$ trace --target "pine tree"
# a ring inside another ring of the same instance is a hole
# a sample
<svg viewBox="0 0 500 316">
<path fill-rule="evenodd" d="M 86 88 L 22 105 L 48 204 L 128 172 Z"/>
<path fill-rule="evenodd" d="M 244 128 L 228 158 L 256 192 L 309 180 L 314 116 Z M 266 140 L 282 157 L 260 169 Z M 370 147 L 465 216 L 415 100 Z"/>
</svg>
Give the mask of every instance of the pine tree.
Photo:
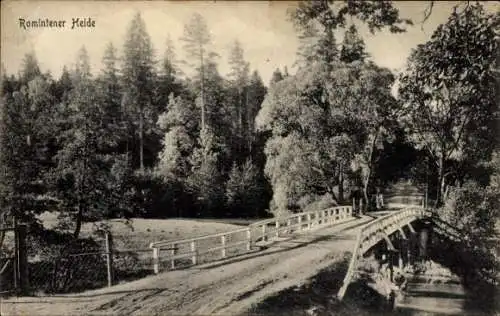
<svg viewBox="0 0 500 316">
<path fill-rule="evenodd" d="M 19 80 L 21 84 L 25 85 L 29 82 L 42 74 L 35 54 L 34 52 L 31 52 L 26 54 L 23 60 L 23 64 L 22 67 L 20 74 L 20 80 Z"/>
<path fill-rule="evenodd" d="M 207 71 L 207 67 L 214 64 L 214 59 L 217 55 L 209 49 L 212 41 L 205 19 L 200 14 L 195 13 L 184 27 L 184 33 L 180 40 L 184 42 L 183 47 L 191 63 L 187 63 L 196 71 L 196 77 L 195 81 L 197 82 L 200 107 L 201 109 L 201 129 L 205 129 L 207 127 L 206 120 L 207 111 L 206 106 L 206 97 Z"/>
<path fill-rule="evenodd" d="M 283 78 L 286 78 L 290 76 L 289 71 L 288 73 L 288 68 L 289 67 L 285 66 L 283 72 Z"/>
<path fill-rule="evenodd" d="M 124 53 L 122 71 L 123 88 L 126 94 L 123 101 L 126 111 L 131 118 L 131 125 L 138 135 L 139 169 L 144 172 L 145 160 L 146 132 L 151 130 L 157 119 L 157 112 L 154 108 L 153 102 L 155 74 L 154 70 L 153 49 L 150 37 L 146 30 L 145 22 L 138 12 L 134 17 L 129 26 L 124 46 Z"/>
<path fill-rule="evenodd" d="M 252 161 L 248 158 L 240 167 L 235 163 L 232 168 L 226 186 L 226 193 L 225 191 L 227 207 L 232 216 L 256 216 L 259 210 L 263 196 L 263 188 L 259 182 L 259 174 L 257 169 Z"/>
<path fill-rule="evenodd" d="M 280 69 L 278 68 L 273 72 L 269 85 L 270 87 L 274 86 L 276 83 L 284 79 L 283 74 L 282 74 Z"/>
<path fill-rule="evenodd" d="M 261 107 L 263 101 L 267 92 L 267 90 L 263 83 L 262 79 L 259 74 L 258 71 L 254 71 L 251 76 L 249 81 L 248 92 L 248 100 L 246 113 L 247 115 L 246 119 L 248 128 L 248 147 L 252 153 L 254 144 L 256 142 L 255 135 L 255 119 Z"/>
<path fill-rule="evenodd" d="M 166 131 L 163 140 L 163 148 L 159 155 L 158 164 L 158 173 L 165 179 L 176 179 L 183 182 L 189 175 L 191 167 L 189 162 L 189 158 L 193 151 L 198 133 L 198 129 L 199 115 L 196 111 L 194 103 L 186 100 L 179 96 L 175 97 L 171 93 L 167 112 L 165 112 L 159 117 L 158 124 L 161 129 Z"/>
<path fill-rule="evenodd" d="M 109 43 L 106 48 L 102 60 L 103 67 L 100 75 L 96 83 L 98 91 L 101 119 L 102 124 L 110 131 L 110 136 L 113 138 L 112 147 L 107 149 L 111 153 L 116 153 L 121 152 L 118 148 L 119 143 L 126 138 L 126 118 L 121 107 L 121 88 L 118 75 L 116 51 L 112 43 Z"/>
<path fill-rule="evenodd" d="M 67 128 L 61 132 L 60 139 L 61 148 L 55 157 L 57 164 L 53 171 L 53 188 L 54 192 L 61 202 L 60 228 L 73 231 L 73 235 L 76 239 L 80 234 L 82 222 L 85 220 L 102 218 L 110 208 L 108 203 L 112 203 L 108 186 L 110 179 L 110 171 L 112 160 L 108 151 L 114 142 L 112 126 L 104 121 L 101 100 L 96 84 L 91 77 L 89 60 L 84 47 L 79 52 L 74 75 L 75 86 L 70 97 L 70 105 L 67 109 L 66 115 L 68 123 Z"/>
<path fill-rule="evenodd" d="M 181 84 L 178 79 L 181 72 L 179 68 L 177 67 L 177 63 L 174 45 L 172 39 L 168 35 L 166 43 L 166 47 L 162 63 L 160 72 L 158 77 L 157 90 L 157 102 L 160 113 L 166 109 L 169 102 L 169 97 L 172 93 L 176 96 L 181 93 Z"/>
<path fill-rule="evenodd" d="M 33 54 L 28 54 L 25 58 L 25 62 L 17 84 L 7 77 L 2 80 L 4 84 L 8 84 L 10 89 L 14 87 L 19 87 L 17 91 L 6 91 L 7 87 L 2 86 L 2 103 L 0 123 L 0 164 L 2 168 L 0 178 L 0 203 L 4 213 L 23 221 L 33 222 L 33 214 L 43 211 L 47 201 L 39 198 L 44 192 L 42 179 L 43 173 L 50 164 L 47 147 L 49 138 L 52 137 L 51 129 L 52 125 L 52 105 L 54 100 L 51 94 L 51 84 L 40 73 L 39 67 Z"/>
<path fill-rule="evenodd" d="M 368 55 L 365 51 L 365 44 L 363 40 L 359 35 L 355 26 L 351 25 L 348 30 L 346 30 L 342 44 L 342 47 L 340 53 L 340 60 L 344 62 L 349 63 L 355 61 L 359 61 L 363 62 Z"/>
<path fill-rule="evenodd" d="M 72 84 L 71 76 L 66 66 L 64 66 L 61 75 L 59 79 L 56 83 L 55 94 L 56 99 L 58 102 L 67 103 L 68 98 L 69 94 L 73 87 L 73 82 Z"/>
<path fill-rule="evenodd" d="M 243 154 L 249 149 L 244 147 L 248 142 L 247 140 L 248 136 L 247 113 L 248 96 L 249 74 L 249 64 L 244 59 L 244 53 L 242 48 L 240 42 L 236 40 L 231 49 L 229 59 L 230 72 L 228 75 L 230 81 L 231 95 L 231 105 L 234 134 L 235 149 L 239 154 Z"/>
<path fill-rule="evenodd" d="M 398 10 L 392 3 L 385 1 L 350 1 L 340 2 L 333 6 L 333 0 L 319 0 L 315 1 L 301 1 L 296 9 L 291 12 L 291 17 L 299 34 L 299 39 L 301 43 L 298 53 L 299 60 L 298 61 L 300 67 L 308 67 L 314 62 L 324 62 L 331 71 L 334 66 L 333 64 L 338 60 L 339 55 L 334 34 L 335 30 L 346 27 L 346 18 L 356 18 L 365 23 L 372 33 L 386 27 L 393 33 L 400 33 L 405 31 L 404 26 L 413 24 L 409 19 L 400 19 Z"/>
<path fill-rule="evenodd" d="M 188 179 L 188 186 L 196 198 L 199 211 L 199 215 L 206 216 L 213 216 L 218 209 L 223 206 L 224 188 L 222 181 L 221 175 L 218 168 L 219 157 L 217 149 L 217 141 L 215 135 L 210 131 L 206 129 L 202 129 L 198 141 L 198 145 L 191 156 L 190 163 L 192 167 L 191 173 Z"/>
</svg>

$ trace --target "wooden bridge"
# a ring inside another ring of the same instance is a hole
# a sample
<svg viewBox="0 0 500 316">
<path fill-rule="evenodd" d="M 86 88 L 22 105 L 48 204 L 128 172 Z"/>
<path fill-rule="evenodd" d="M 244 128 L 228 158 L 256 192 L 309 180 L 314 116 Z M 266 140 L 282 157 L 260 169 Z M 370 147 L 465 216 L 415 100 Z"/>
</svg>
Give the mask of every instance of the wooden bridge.
<svg viewBox="0 0 500 316">
<path fill-rule="evenodd" d="M 386 248 L 388 252 L 397 252 L 400 257 L 405 255 L 412 256 L 408 249 L 397 249 L 394 245 L 391 239 L 391 235 L 398 234 L 403 240 L 409 240 L 408 233 L 404 231 L 406 226 L 410 234 L 417 234 L 411 223 L 420 220 L 428 215 L 424 208 L 410 206 L 405 209 L 400 210 L 379 218 L 365 225 L 359 230 L 356 242 L 352 252 L 351 261 L 342 286 L 338 294 L 339 299 L 343 299 L 347 289 L 352 280 L 357 268 L 359 262 L 363 256 L 371 249 L 382 241 L 386 243 Z M 406 262 L 410 262 L 408 256 Z"/>
</svg>

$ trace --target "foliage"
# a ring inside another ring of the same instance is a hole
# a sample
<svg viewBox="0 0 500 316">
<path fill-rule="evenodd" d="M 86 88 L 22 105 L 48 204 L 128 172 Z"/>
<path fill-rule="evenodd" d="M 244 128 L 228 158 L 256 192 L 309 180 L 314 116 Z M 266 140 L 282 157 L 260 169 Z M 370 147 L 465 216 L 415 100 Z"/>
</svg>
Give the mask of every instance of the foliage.
<svg viewBox="0 0 500 316">
<path fill-rule="evenodd" d="M 50 164 L 50 152 L 46 149 L 52 137 L 50 128 L 52 110 L 50 106 L 54 99 L 50 90 L 50 82 L 43 77 L 38 76 L 23 85 L 19 82 L 17 91 L 5 91 L 2 95 L 2 103 L 0 107 L 0 164 L 1 168 L 0 181 L 0 205 L 2 209 L 2 216 L 15 217 L 19 220 L 32 222 L 34 214 L 41 212 L 49 206 L 51 200 L 43 196 L 45 189 L 40 181 Z M 27 74 L 39 73 L 38 66 L 33 56 L 29 55 L 23 72 L 25 81 L 29 79 Z M 8 84 L 11 79 L 3 79 L 3 84 Z M 2 88 L 14 88 L 13 82 L 7 87 Z M 36 69 L 28 69 L 32 67 Z"/>
<path fill-rule="evenodd" d="M 48 231 L 43 232 L 44 237 L 30 236 L 29 244 L 34 247 L 28 252 L 38 260 L 29 263 L 30 283 L 30 287 L 49 293 L 63 293 L 83 291 L 83 290 L 102 287 L 106 284 L 106 264 L 103 256 L 89 254 L 90 253 L 103 251 L 101 245 L 97 242 L 88 238 L 80 238 L 76 239 L 71 235 Z M 73 256 L 74 254 L 88 254 L 84 255 Z"/>
<path fill-rule="evenodd" d="M 496 75 L 495 71 L 498 46 L 497 36 L 495 31 L 498 27 L 498 16 L 487 14 L 480 4 L 468 5 L 462 10 L 456 7 L 446 23 L 439 26 L 432 36 L 430 41 L 417 47 L 410 57 L 405 73 L 401 76 L 399 94 L 406 107 L 407 114 L 406 125 L 415 145 L 426 150 L 431 157 L 437 172 L 437 181 L 438 185 L 437 196 L 439 201 L 453 178 L 459 180 L 465 176 L 455 171 L 452 165 L 459 166 L 462 170 L 490 154 L 494 143 L 493 139 L 496 134 L 496 121 L 498 116 L 494 90 Z"/>
<path fill-rule="evenodd" d="M 284 77 L 280 69 L 278 67 L 277 70 L 276 68 L 272 74 L 271 79 L 269 84 L 269 88 L 270 87 L 274 86 L 277 82 L 281 81 L 285 78 Z"/>
<path fill-rule="evenodd" d="M 438 211 L 439 217 L 453 227 L 459 230 L 462 236 L 463 240 L 458 247 L 462 256 L 463 262 L 459 264 L 459 267 L 465 275 L 467 285 L 477 286 L 478 281 L 487 283 L 498 282 L 498 268 L 500 265 L 497 252 L 498 248 L 498 244 L 497 240 L 499 236 L 497 228 L 498 222 L 500 218 L 500 191 L 498 187 L 492 186 L 483 187 L 474 182 L 467 182 L 463 187 L 455 187 L 451 190 L 444 204 Z"/>
<path fill-rule="evenodd" d="M 243 156 L 248 153 L 250 148 L 248 148 L 250 134 L 249 127 L 253 125 L 253 121 L 249 121 L 248 111 L 249 95 L 249 65 L 244 58 L 244 52 L 240 42 L 235 41 L 230 51 L 229 59 L 230 71 L 228 75 L 229 81 L 228 106 L 232 124 L 232 129 L 231 146 L 234 152 L 236 160 L 240 161 L 243 157 L 238 157 L 238 155 Z"/>
<path fill-rule="evenodd" d="M 255 216 L 260 214 L 259 210 L 262 209 L 262 204 L 264 189 L 259 182 L 259 174 L 254 164 L 251 160 L 248 160 L 240 166 L 234 164 L 231 170 L 226 186 L 225 196 L 228 210 L 232 216 L 241 217 Z"/>
<path fill-rule="evenodd" d="M 341 48 L 339 57 L 341 61 L 348 63 L 356 61 L 363 61 L 368 55 L 365 50 L 365 46 L 364 42 L 357 32 L 357 28 L 352 24 L 345 32 L 344 37 Z"/>
<path fill-rule="evenodd" d="M 100 105 L 95 88 L 91 81 L 88 58 L 84 47 L 80 52 L 79 60 L 81 67 L 76 68 L 75 77 L 76 86 L 72 92 L 70 105 L 66 110 L 66 120 L 67 128 L 62 129 L 58 141 L 64 144 L 58 151 L 54 158 L 57 164 L 50 175 L 53 193 L 60 201 L 60 223 L 62 229 L 73 229 L 75 238 L 79 236 L 82 220 L 91 220 L 102 217 L 109 209 L 108 203 L 112 203 L 107 185 L 110 181 L 110 171 L 112 160 L 108 150 L 116 145 L 116 130 L 104 120 L 102 110 L 107 109 L 98 106 Z"/>
<path fill-rule="evenodd" d="M 326 209 L 335 206 L 339 205 L 338 204 L 333 198 L 331 194 L 327 193 L 326 194 L 319 196 L 316 195 L 312 196 L 308 196 L 304 197 L 300 202 L 299 200 L 299 204 L 301 204 L 304 212 L 317 211 L 325 210 Z"/>
<path fill-rule="evenodd" d="M 145 155 L 148 143 L 154 147 L 159 140 L 156 136 L 154 127 L 157 120 L 158 111 L 154 103 L 154 85 L 156 74 L 154 67 L 153 54 L 153 49 L 150 37 L 147 32 L 144 20 L 138 12 L 134 17 L 129 26 L 123 50 L 122 76 L 121 80 L 125 93 L 122 100 L 127 116 L 129 129 L 131 132 L 129 136 L 129 150 L 133 148 L 138 150 L 132 151 L 134 162 L 138 162 L 139 168 L 144 171 L 145 165 Z"/>
<path fill-rule="evenodd" d="M 496 222 L 500 217 L 499 211 L 500 191 L 493 187 L 482 187 L 473 182 L 468 182 L 462 187 L 452 189 L 443 207 L 440 212 L 440 216 L 447 222 L 463 232 L 472 242 L 486 239 L 496 235 L 495 228 Z"/>
<path fill-rule="evenodd" d="M 372 33 L 388 27 L 391 32 L 396 33 L 405 32 L 405 26 L 413 24 L 410 20 L 400 18 L 398 10 L 390 1 L 341 1 L 335 2 L 331 0 L 321 0 L 319 1 L 301 1 L 295 10 L 290 11 L 290 16 L 299 34 L 299 38 L 301 43 L 298 53 L 301 66 L 307 66 L 314 62 L 323 61 L 329 65 L 337 60 L 338 56 L 338 51 L 334 34 L 334 30 L 346 27 L 348 18 L 356 18 L 365 23 Z"/>
<path fill-rule="evenodd" d="M 389 91 L 394 77 L 389 71 L 369 63 L 365 64 L 358 61 L 350 64 L 341 63 L 335 64 L 335 70 L 331 71 L 327 63 L 317 63 L 308 68 L 300 69 L 295 76 L 283 80 L 270 89 L 257 118 L 257 125 L 260 130 L 271 132 L 272 136 L 267 142 L 265 151 L 267 159 L 265 171 L 273 186 L 275 205 L 282 209 L 295 208 L 298 200 L 304 195 L 330 193 L 337 202 L 343 200 L 343 187 L 344 177 L 352 167 L 363 170 L 363 182 L 367 190 L 375 162 L 375 151 L 386 138 L 396 117 L 396 104 Z"/>
<path fill-rule="evenodd" d="M 222 184 L 222 180 L 218 165 L 219 158 L 216 150 L 217 140 L 214 134 L 208 130 L 202 130 L 199 137 L 197 147 L 190 158 L 190 163 L 192 167 L 190 175 L 187 180 L 187 184 L 190 191 L 196 199 L 196 204 L 198 207 L 199 213 L 205 216 L 209 216 L 213 215 L 217 208 L 223 205 L 223 198 L 224 192 Z"/>
<path fill-rule="evenodd" d="M 195 13 L 184 27 L 184 33 L 180 40 L 184 43 L 183 48 L 191 62 L 183 62 L 193 68 L 196 72 L 194 80 L 196 83 L 196 91 L 199 96 L 200 101 L 201 119 L 201 129 L 206 128 L 206 112 L 209 111 L 205 107 L 205 92 L 206 76 L 210 71 L 208 67 L 212 66 L 212 73 L 215 63 L 215 59 L 218 55 L 209 49 L 212 41 L 206 21 L 202 15 Z"/>
<path fill-rule="evenodd" d="M 189 157 L 192 152 L 194 146 L 198 128 L 198 114 L 195 110 L 194 104 L 180 97 L 175 98 L 171 95 L 169 101 L 169 111 L 160 115 L 158 122 L 159 127 L 166 131 L 163 141 L 163 150 L 159 153 L 158 171 L 163 177 L 173 179 L 178 178 L 185 179 L 189 173 L 190 168 Z"/>
</svg>

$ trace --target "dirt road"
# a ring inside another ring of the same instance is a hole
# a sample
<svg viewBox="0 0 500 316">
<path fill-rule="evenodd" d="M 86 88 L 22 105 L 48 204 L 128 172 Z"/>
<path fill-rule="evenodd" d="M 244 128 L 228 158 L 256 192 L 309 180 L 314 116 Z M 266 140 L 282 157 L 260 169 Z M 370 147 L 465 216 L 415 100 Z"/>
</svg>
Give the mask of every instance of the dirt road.
<svg viewBox="0 0 500 316">
<path fill-rule="evenodd" d="M 241 314 L 248 310 L 251 306 L 280 291 L 303 283 L 334 262 L 343 258 L 346 252 L 350 252 L 355 243 L 355 236 L 360 226 L 373 219 L 370 217 L 362 217 L 339 225 L 306 232 L 274 243 L 268 249 L 225 261 L 178 271 L 167 272 L 136 281 L 107 288 L 71 295 L 11 298 L 1 301 L 1 315 L 176 315 Z"/>
</svg>

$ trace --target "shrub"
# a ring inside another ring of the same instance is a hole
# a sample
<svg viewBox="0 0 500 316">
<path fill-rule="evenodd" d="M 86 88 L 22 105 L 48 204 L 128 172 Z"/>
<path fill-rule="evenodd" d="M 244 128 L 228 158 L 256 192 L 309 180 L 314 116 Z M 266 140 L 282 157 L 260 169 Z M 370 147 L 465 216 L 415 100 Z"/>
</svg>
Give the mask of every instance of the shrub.
<svg viewBox="0 0 500 316">
<path fill-rule="evenodd" d="M 304 211 L 306 212 L 313 211 L 318 211 L 326 209 L 335 206 L 337 206 L 337 202 L 335 201 L 330 193 L 326 193 L 326 194 L 319 196 L 314 197 L 316 198 L 310 199 L 309 198 L 308 204 L 304 207 Z"/>
<path fill-rule="evenodd" d="M 440 217 L 445 221 L 460 230 L 465 240 L 458 245 L 462 254 L 462 265 L 469 267 L 474 267 L 467 270 L 479 272 L 473 274 L 473 278 L 478 277 L 488 282 L 496 278 L 496 271 L 498 271 L 499 263 L 495 255 L 497 245 L 497 241 L 491 238 L 498 234 L 495 229 L 496 224 L 499 218 L 500 194 L 499 189 L 493 186 L 483 187 L 473 182 L 468 182 L 462 187 L 452 189 L 443 207 L 437 211 Z"/>
<path fill-rule="evenodd" d="M 471 240 L 488 238 L 495 235 L 495 224 L 499 217 L 500 197 L 499 191 L 492 187 L 482 187 L 473 182 L 468 182 L 462 187 L 452 189 L 444 205 L 438 212 L 441 218 L 463 232 Z"/>
<path fill-rule="evenodd" d="M 102 250 L 99 244 L 95 240 L 88 238 L 81 238 L 75 239 L 70 235 L 51 231 L 45 233 L 46 239 L 40 237 L 36 238 L 31 237 L 29 241 L 33 246 L 29 252 L 29 257 L 32 258 L 29 263 L 30 286 L 34 289 L 49 293 L 64 293 L 81 291 L 104 286 L 107 280 L 105 259 L 103 255 L 99 254 Z"/>
</svg>

